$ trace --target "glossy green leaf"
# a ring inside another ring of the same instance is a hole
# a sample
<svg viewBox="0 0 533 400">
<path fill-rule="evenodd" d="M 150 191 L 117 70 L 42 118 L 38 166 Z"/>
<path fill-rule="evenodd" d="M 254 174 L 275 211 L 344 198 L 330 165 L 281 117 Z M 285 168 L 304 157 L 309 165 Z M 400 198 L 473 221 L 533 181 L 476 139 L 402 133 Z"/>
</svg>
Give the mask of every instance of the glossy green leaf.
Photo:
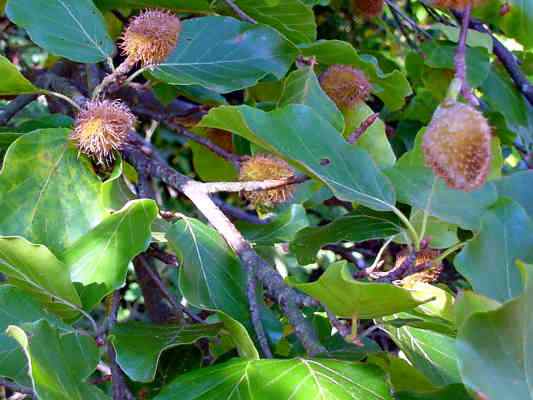
<svg viewBox="0 0 533 400">
<path fill-rule="evenodd" d="M 481 47 L 486 48 L 488 52 L 492 52 L 493 46 L 493 40 L 491 35 L 487 33 L 479 32 L 473 29 L 469 29 L 467 37 L 467 45 L 471 47 Z M 438 23 L 431 26 L 432 29 L 437 29 L 443 32 L 447 39 L 451 41 L 456 43 L 459 41 L 460 31 L 459 27 L 452 26 L 441 23 Z"/>
<path fill-rule="evenodd" d="M 93 284 L 99 285 L 83 289 L 82 300 L 85 308 L 90 309 L 100 302 L 102 298 L 124 284 L 129 263 L 133 257 L 147 249 L 151 239 L 151 225 L 157 215 L 157 206 L 153 200 L 136 200 L 130 202 L 122 209 L 103 220 L 99 225 L 83 236 L 65 251 L 61 258 L 67 266 L 73 282 L 78 282 L 86 286 Z"/>
<path fill-rule="evenodd" d="M 500 22 L 502 30 L 508 35 L 515 38 L 527 48 L 533 48 L 533 3 L 527 0 L 509 0 L 509 12 L 504 15 L 501 19 Z"/>
<path fill-rule="evenodd" d="M 291 283 L 292 286 L 325 304 L 333 313 L 340 317 L 366 319 L 376 318 L 412 309 L 432 298 L 420 292 L 403 289 L 391 284 L 363 282 L 354 280 L 345 261 L 331 264 L 326 271 L 316 282 L 308 283 Z"/>
<path fill-rule="evenodd" d="M 67 58 L 73 61 L 88 63 L 94 63 L 105 60 L 115 52 L 115 46 L 107 31 L 104 19 L 100 12 L 94 5 L 91 0 L 9 0 L 6 9 L 7 16 L 16 24 L 25 29 L 36 44 L 53 54 Z"/>
<path fill-rule="evenodd" d="M 342 241 L 346 241 L 359 242 L 369 240 L 387 238 L 395 235 L 402 231 L 398 218 L 391 214 L 379 213 L 363 208 L 358 208 L 349 214 L 340 217 L 334 220 L 329 224 L 317 227 L 308 227 L 298 232 L 290 244 L 290 250 L 295 253 L 300 264 L 309 264 L 314 262 L 317 253 L 321 248 L 327 244 L 333 244 Z"/>
<path fill-rule="evenodd" d="M 71 281 L 67 267 L 60 261 L 44 246 L 31 243 L 21 237 L 2 237 L 0 241 L 0 272 L 6 275 L 10 283 L 30 294 L 49 310 L 67 320 L 74 319 L 79 315 L 78 310 L 81 306 L 81 301 Z"/>
<path fill-rule="evenodd" d="M 284 360 L 231 361 L 217 366 L 197 370 L 179 377 L 162 390 L 155 400 L 204 400 L 209 399 L 226 400 L 232 399 L 253 400 L 274 399 L 285 400 L 331 399 L 346 400 L 392 400 L 383 372 L 375 366 L 345 361 L 317 359 L 293 359 Z"/>
<path fill-rule="evenodd" d="M 529 217 L 533 219 L 533 195 L 533 170 L 527 170 L 525 171 L 520 171 L 507 176 L 496 182 L 496 186 L 498 190 L 499 195 L 509 197 L 522 206 L 529 216 Z"/>
<path fill-rule="evenodd" d="M 430 380 L 435 386 L 443 386 L 456 383 L 461 383 L 455 346 L 455 338 L 446 335 L 428 330 L 405 326 L 399 328 L 389 325 L 385 325 L 386 330 L 394 341 L 412 364 Z"/>
<path fill-rule="evenodd" d="M 236 0 L 236 4 L 248 15 L 260 23 L 272 26 L 284 35 L 295 44 L 310 42 L 316 39 L 316 26 L 315 17 L 313 11 L 299 0 L 285 0 L 277 2 L 277 4 L 268 4 L 272 1 L 264 0 Z"/>
<path fill-rule="evenodd" d="M 3 284 L 0 288 L 0 307 L 1 311 L 0 316 L 0 376 L 11 378 L 20 384 L 29 385 L 30 381 L 27 375 L 27 363 L 24 355 L 16 341 L 4 334 L 9 325 L 19 325 L 34 322 L 41 319 L 45 319 L 54 325 L 63 326 L 61 322 L 56 318 L 42 309 L 39 303 L 34 300 L 30 295 L 22 290 L 13 286 Z"/>
<path fill-rule="evenodd" d="M 384 122 L 379 118 L 355 141 L 355 146 L 366 150 L 381 169 L 392 167 L 396 161 L 396 157 L 387 136 Z M 346 110 L 344 113 L 346 123 L 346 127 L 344 131 L 344 137 L 349 138 L 352 133 L 357 130 L 368 117 L 374 114 L 374 111 L 363 102 L 350 110 Z"/>
<path fill-rule="evenodd" d="M 124 207 L 125 204 L 137 197 L 135 193 L 134 194 L 126 182 L 123 172 L 125 164 L 122 159 L 118 159 L 115 164 L 110 176 L 102 183 L 101 190 L 101 198 L 102 203 L 107 209 L 118 210 Z"/>
<path fill-rule="evenodd" d="M 233 318 L 246 324 L 249 319 L 248 303 L 245 290 L 246 286 L 246 277 L 239 261 L 216 230 L 195 219 L 185 217 L 172 225 L 167 232 L 167 239 L 171 248 L 175 251 L 182 264 L 179 274 L 179 285 L 182 293 L 189 303 L 197 307 L 215 310 L 221 310 Z"/>
<path fill-rule="evenodd" d="M 454 309 L 455 313 L 455 318 L 457 327 L 461 327 L 473 314 L 480 312 L 485 312 L 494 310 L 500 307 L 501 303 L 469 290 L 459 293 Z"/>
<path fill-rule="evenodd" d="M 237 223 L 237 227 L 247 239 L 257 245 L 271 245 L 282 242 L 287 242 L 291 240 L 297 232 L 309 225 L 309 222 L 304 207 L 298 204 L 293 204 L 288 209 L 276 216 L 274 220 L 267 224 L 254 224 L 246 222 Z"/>
<path fill-rule="evenodd" d="M 100 357 L 98 349 L 93 338 L 76 333 L 62 334 L 51 326 L 47 321 L 42 320 L 29 327 L 29 333 L 24 331 L 28 328 L 11 325 L 6 332 L 15 339 L 23 350 L 29 363 L 33 389 L 38 399 L 43 400 L 107 400 L 111 399 L 95 386 L 84 382 L 95 369 Z"/>
<path fill-rule="evenodd" d="M 519 259 L 533 262 L 533 221 L 519 205 L 508 199 L 501 199 L 483 215 L 480 233 L 472 239 L 455 259 L 454 263 L 456 267 L 469 281 L 477 292 L 501 302 L 511 299 L 522 292 L 522 284 L 519 272 L 515 265 L 515 261 Z"/>
<path fill-rule="evenodd" d="M 33 242 L 46 245 L 54 254 L 59 254 L 100 222 L 107 211 L 99 201 L 101 182 L 86 159 L 78 156 L 78 152 L 68 141 L 69 129 L 56 128 L 34 131 L 23 136 L 11 145 L 5 156 L 3 168 L 0 174 L 0 207 L 3 211 L 0 215 L 0 235 L 9 236 L 22 236 Z"/>
<path fill-rule="evenodd" d="M 421 393 L 405 392 L 400 392 L 396 394 L 397 400 L 466 400 L 472 400 L 472 397 L 468 391 L 463 385 L 459 384 L 451 384 L 439 389 L 434 390 Z"/>
<path fill-rule="evenodd" d="M 269 113 L 246 106 L 222 106 L 211 110 L 201 122 L 203 126 L 216 127 L 231 131 L 267 149 L 283 155 L 329 186 L 338 198 L 348 201 L 355 201 L 377 210 L 390 210 L 395 202 L 395 194 L 389 182 L 381 173 L 366 151 L 350 146 L 327 121 L 306 105 L 289 105 Z"/>
<path fill-rule="evenodd" d="M 185 326 L 181 325 L 156 325 L 133 321 L 124 323 L 116 325 L 111 332 L 113 345 L 116 351 L 117 361 L 121 368 L 132 380 L 140 382 L 151 382 L 155 377 L 156 369 L 162 352 L 176 346 L 191 344 L 202 338 L 213 338 L 217 336 L 223 324 L 213 324 L 209 325 L 201 324 Z"/>
<path fill-rule="evenodd" d="M 484 394 L 489 399 L 507 398 L 512 399 L 533 399 L 533 388 L 531 381 L 533 374 L 533 321 L 531 317 L 533 308 L 533 286 L 531 282 L 532 266 L 521 265 L 522 271 L 527 277 L 526 289 L 522 295 L 493 311 L 477 313 L 471 316 L 461 328 L 458 335 L 457 344 L 461 373 L 465 384 L 472 389 Z"/>
<path fill-rule="evenodd" d="M 106 10 L 116 8 L 135 8 L 139 9 L 152 8 L 162 8 L 184 13 L 205 13 L 210 10 L 209 1 L 207 0 L 193 0 L 195 1 L 187 0 L 95 0 L 95 4 L 101 9 Z"/>
<path fill-rule="evenodd" d="M 176 48 L 166 61 L 157 66 L 152 72 L 155 77 L 170 84 L 179 85 L 200 85 L 218 92 L 225 93 L 252 86 L 264 77 L 272 75 L 279 79 L 283 77 L 292 63 L 296 54 L 296 49 L 276 31 L 269 27 L 262 25 L 254 25 L 231 18 L 214 16 L 190 19 L 183 22 L 179 41 Z M 202 45 L 190 45 L 194 42 Z"/>
<path fill-rule="evenodd" d="M 187 143 L 193 153 L 193 163 L 194 169 L 202 181 L 211 182 L 232 181 L 238 180 L 238 172 L 234 165 L 211 151 L 204 146 L 200 144 L 191 141 Z"/>
<path fill-rule="evenodd" d="M 219 311 L 217 314 L 222 322 L 224 323 L 224 327 L 237 349 L 239 356 L 244 359 L 253 360 L 259 359 L 260 357 L 252 339 L 243 324 L 224 313 Z"/>
<path fill-rule="evenodd" d="M 16 67 L 5 57 L 0 54 L 0 72 L 2 76 L 2 79 L 0 83 L 0 95 L 13 95 L 29 93 L 37 93 L 41 90 L 36 87 L 21 74 Z"/>
<path fill-rule="evenodd" d="M 308 106 L 317 112 L 339 131 L 342 132 L 344 128 L 344 117 L 335 104 L 322 89 L 314 71 L 312 68 L 303 68 L 293 72 L 285 79 L 282 93 L 280 98 L 278 104 L 281 107 L 291 104 L 303 104 Z"/>
<path fill-rule="evenodd" d="M 323 65 L 342 64 L 351 65 L 365 72 L 374 87 L 372 93 L 381 99 L 390 110 L 394 111 L 399 109 L 404 105 L 406 97 L 412 94 L 412 90 L 406 77 L 401 71 L 395 70 L 389 73 L 384 73 L 373 56 L 358 54 L 351 44 L 347 42 L 336 40 L 321 40 L 308 45 L 301 45 L 300 49 L 305 56 L 315 56 L 319 64 Z"/>
</svg>

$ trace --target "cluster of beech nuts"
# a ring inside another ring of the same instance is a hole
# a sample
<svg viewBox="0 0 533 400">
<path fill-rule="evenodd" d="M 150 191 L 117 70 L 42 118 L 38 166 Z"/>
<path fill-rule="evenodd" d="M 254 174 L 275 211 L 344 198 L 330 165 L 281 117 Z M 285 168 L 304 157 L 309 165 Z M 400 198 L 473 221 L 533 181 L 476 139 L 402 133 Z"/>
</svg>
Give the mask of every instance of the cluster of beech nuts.
<svg viewBox="0 0 533 400">
<path fill-rule="evenodd" d="M 121 149 L 126 140 L 128 133 L 134 129 L 136 119 L 127 106 L 118 100 L 94 100 L 86 103 L 77 116 L 74 130 L 70 137 L 78 148 L 80 152 L 88 156 L 100 165 L 108 165 L 113 161 L 116 151 Z M 133 18 L 122 35 L 120 46 L 126 58 L 124 65 L 132 65 L 139 63 L 143 66 L 148 66 L 160 63 L 166 59 L 176 46 L 181 29 L 181 23 L 178 17 L 168 12 L 148 10 Z"/>
<path fill-rule="evenodd" d="M 483 115 L 472 106 L 454 101 L 445 101 L 437 110 L 423 138 L 423 148 L 426 164 L 452 188 L 465 191 L 473 190 L 484 184 L 490 168 L 491 154 L 491 129 Z M 134 127 L 136 119 L 127 106 L 117 100 L 94 100 L 86 103 L 77 116 L 71 138 L 81 153 L 86 154 L 98 164 L 106 166 L 113 161 L 115 153 L 120 150 Z M 133 18 L 122 35 L 120 46 L 126 58 L 126 64 L 132 65 L 139 63 L 143 66 L 151 66 L 163 62 L 176 47 L 182 26 L 179 18 L 169 12 L 148 10 Z M 370 96 L 373 87 L 364 72 L 348 65 L 332 65 L 321 74 L 319 80 L 322 89 L 342 111 L 356 107 Z M 271 155 L 260 154 L 251 157 L 241 164 L 239 180 L 244 181 L 256 181 L 289 178 L 295 171 L 284 161 Z M 294 194 L 294 185 L 289 185 L 274 189 L 244 193 L 245 197 L 254 205 L 270 206 L 287 201 Z M 353 7 L 366 17 L 379 16 L 383 10 L 383 1 L 369 0 L 354 0 Z M 431 0 L 432 5 L 461 10 L 471 1 L 477 6 L 482 0 Z M 206 133 L 228 151 L 233 151 L 230 132 L 210 130 Z"/>
</svg>

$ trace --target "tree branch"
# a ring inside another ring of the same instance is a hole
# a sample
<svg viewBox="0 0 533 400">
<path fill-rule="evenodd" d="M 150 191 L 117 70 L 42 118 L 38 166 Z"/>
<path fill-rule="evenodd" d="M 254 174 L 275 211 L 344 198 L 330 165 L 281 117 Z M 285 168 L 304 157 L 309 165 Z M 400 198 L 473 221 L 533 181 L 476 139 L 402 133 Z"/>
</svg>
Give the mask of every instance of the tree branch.
<svg viewBox="0 0 533 400">
<path fill-rule="evenodd" d="M 0 386 L 2 386 L 6 388 L 15 393 L 19 393 L 28 395 L 35 398 L 35 394 L 32 388 L 31 388 L 17 384 L 6 379 L 0 377 Z"/>
<path fill-rule="evenodd" d="M 296 292 L 285 284 L 282 277 L 274 270 L 258 255 L 226 216 L 216 205 L 211 198 L 203 183 L 197 182 L 179 173 L 164 163 L 149 157 L 137 147 L 140 139 L 132 136 L 132 143 L 123 149 L 123 153 L 126 159 L 138 169 L 160 179 L 165 183 L 173 187 L 187 196 L 221 235 L 235 252 L 240 259 L 249 275 L 249 279 L 253 278 L 252 270 L 266 289 L 268 294 L 277 300 L 302 343 L 310 354 L 317 354 L 325 351 L 324 347 L 319 343 L 315 332 L 308 324 L 298 307 L 300 305 L 312 305 L 316 304 L 313 300 Z M 255 329 L 260 342 L 264 344 L 266 340 L 260 321 L 257 321 L 256 300 L 255 296 L 249 300 Z"/>
<path fill-rule="evenodd" d="M 379 117 L 379 113 L 374 113 L 365 119 L 357 129 L 350 135 L 348 139 L 348 143 L 353 144 L 357 141 L 357 139 L 363 135 L 377 119 Z"/>
<path fill-rule="evenodd" d="M 515 56 L 503 44 L 500 40 L 493 35 L 491 31 L 484 26 L 482 22 L 474 19 L 470 19 L 469 26 L 470 28 L 480 32 L 488 34 L 492 37 L 494 46 L 493 47 L 493 52 L 500 61 L 507 71 L 515 84 L 518 90 L 522 93 L 529 103 L 529 104 L 533 106 L 533 86 L 521 69 Z M 459 19 L 463 18 L 463 13 L 455 11 L 454 15 Z"/>
<path fill-rule="evenodd" d="M 305 182 L 310 179 L 306 176 L 300 175 L 296 175 L 285 179 L 274 180 L 254 181 L 232 182 L 218 182 L 202 183 L 202 189 L 208 193 L 226 192 L 257 191 L 262 191 Z"/>
</svg>

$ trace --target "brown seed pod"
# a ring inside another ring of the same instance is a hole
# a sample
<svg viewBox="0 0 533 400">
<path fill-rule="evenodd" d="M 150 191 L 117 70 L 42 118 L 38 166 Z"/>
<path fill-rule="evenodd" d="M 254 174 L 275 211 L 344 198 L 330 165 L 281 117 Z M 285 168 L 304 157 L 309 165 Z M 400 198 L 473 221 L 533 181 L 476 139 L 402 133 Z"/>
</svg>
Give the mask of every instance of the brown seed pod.
<svg viewBox="0 0 533 400">
<path fill-rule="evenodd" d="M 118 101 L 103 100 L 101 101 L 92 101 L 87 103 L 77 116 L 74 130 L 71 135 L 71 139 L 76 145 L 81 153 L 85 154 L 101 165 L 107 165 L 114 160 L 114 151 L 120 150 L 126 139 L 128 134 L 134 127 L 136 119 L 127 106 Z"/>
<path fill-rule="evenodd" d="M 378 17 L 382 15 L 384 6 L 384 0 L 353 0 L 352 2 L 354 11 L 359 15 L 365 18 L 369 18 Z"/>
<path fill-rule="evenodd" d="M 214 143 L 225 150 L 229 152 L 234 152 L 233 138 L 232 133 L 227 131 L 215 128 L 211 128 L 207 130 L 207 137 Z"/>
<path fill-rule="evenodd" d="M 444 179 L 450 188 L 466 191 L 471 191 L 483 185 L 489 172 L 491 160 L 491 130 L 487 121 L 479 111 L 467 104 L 452 102 L 440 106 L 435 113 L 429 126 L 424 135 L 422 145 L 426 164 L 433 169 L 434 173 Z"/>
<path fill-rule="evenodd" d="M 451 9 L 459 11 L 463 11 L 470 2 L 474 8 L 483 4 L 486 0 L 428 0 L 425 2 L 434 7 L 445 9 Z"/>
<path fill-rule="evenodd" d="M 294 175 L 294 170 L 288 163 L 283 160 L 267 154 L 258 154 L 248 159 L 241 165 L 239 179 L 241 181 L 255 181 L 272 180 L 288 178 Z M 276 204 L 284 203 L 290 199 L 294 193 L 295 189 L 295 185 L 288 185 L 277 188 L 263 191 L 243 192 L 244 197 L 250 201 L 255 206 L 262 206 L 271 207 Z"/>
<path fill-rule="evenodd" d="M 122 36 L 120 46 L 125 56 L 134 62 L 140 61 L 143 66 L 147 66 L 160 63 L 166 59 L 176 46 L 181 29 L 181 23 L 179 18 L 170 12 L 155 10 L 147 10 L 132 19 Z"/>
<path fill-rule="evenodd" d="M 367 99 L 371 92 L 372 88 L 370 83 L 363 72 L 348 65 L 333 65 L 320 75 L 320 83 L 322 88 L 326 93 L 336 104 L 341 109 L 349 108 Z"/>
<path fill-rule="evenodd" d="M 417 282 L 432 283 L 438 280 L 438 279 L 443 267 L 441 262 L 431 268 L 418 273 L 413 274 L 406 277 L 402 280 L 403 285 Z M 440 254 L 440 250 L 431 249 L 427 248 L 420 251 L 417 255 L 415 266 L 421 266 L 437 258 Z M 401 265 L 409 254 L 409 250 L 405 249 L 398 253 L 396 261 L 396 266 Z"/>
</svg>

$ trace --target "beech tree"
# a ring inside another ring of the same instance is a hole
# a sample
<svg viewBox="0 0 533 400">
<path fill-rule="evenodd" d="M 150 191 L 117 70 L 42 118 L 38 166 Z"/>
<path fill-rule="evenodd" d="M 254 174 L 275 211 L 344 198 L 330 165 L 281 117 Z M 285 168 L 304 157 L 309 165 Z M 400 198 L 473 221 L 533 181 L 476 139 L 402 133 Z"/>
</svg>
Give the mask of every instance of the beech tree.
<svg viewBox="0 0 533 400">
<path fill-rule="evenodd" d="M 533 399 L 533 158 L 533 1 L 509 0 L 0 0 L 0 313 L 0 399 L 78 400 L 107 399 L 198 400 L 202 399 L 359 400 Z"/>
</svg>

